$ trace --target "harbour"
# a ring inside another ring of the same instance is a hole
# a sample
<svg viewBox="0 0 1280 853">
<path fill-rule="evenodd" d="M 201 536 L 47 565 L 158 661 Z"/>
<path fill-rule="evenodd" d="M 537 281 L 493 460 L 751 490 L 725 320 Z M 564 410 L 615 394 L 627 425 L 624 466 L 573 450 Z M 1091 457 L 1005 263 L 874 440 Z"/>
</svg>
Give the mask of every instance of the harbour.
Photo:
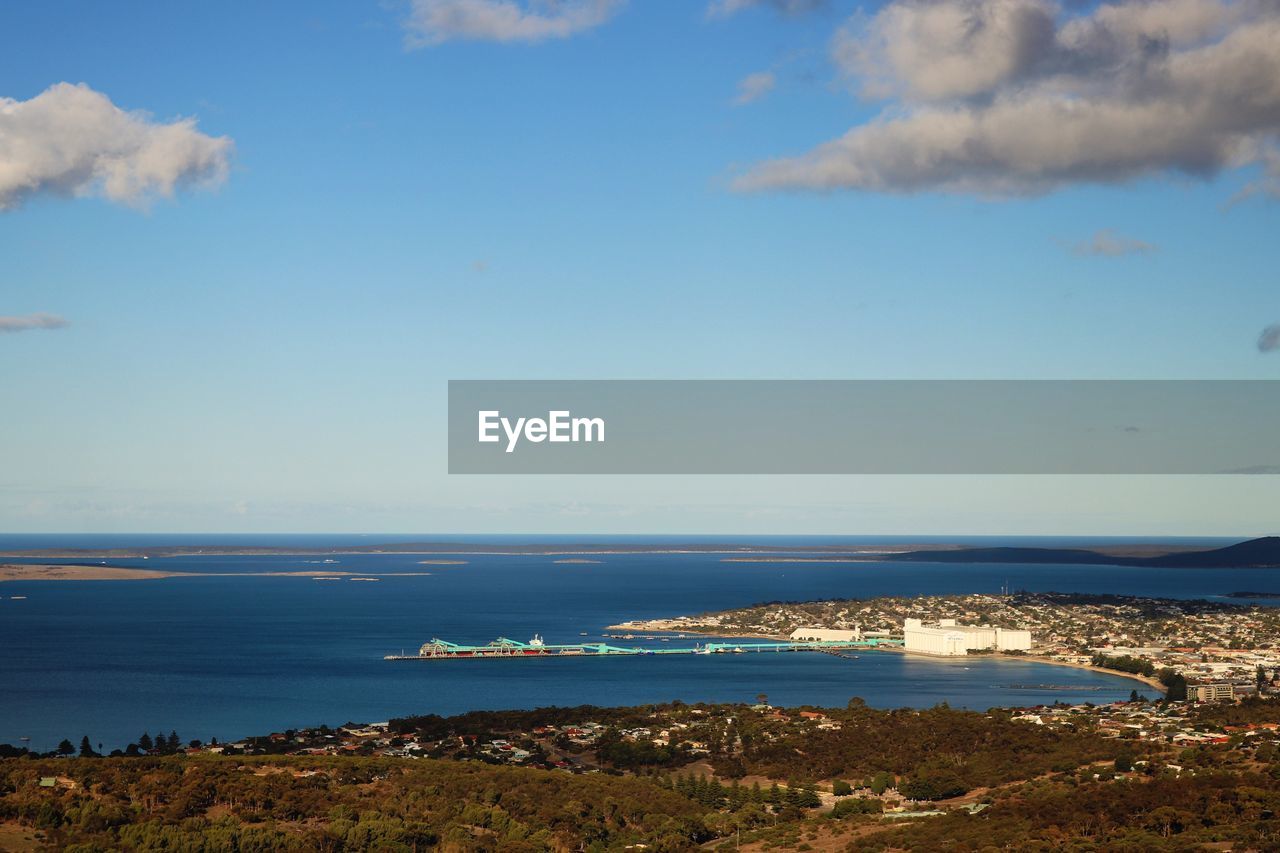
<svg viewBox="0 0 1280 853">
<path fill-rule="evenodd" d="M 383 660 L 394 661 L 421 660 L 537 658 L 546 657 L 589 657 L 699 655 L 800 652 L 816 652 L 848 658 L 847 651 L 874 649 L 884 647 L 900 648 L 903 641 L 884 638 L 854 640 L 763 642 L 708 642 L 690 647 L 624 647 L 601 643 L 548 644 L 538 634 L 526 642 L 500 637 L 483 646 L 465 645 L 435 638 L 421 646 L 417 654 L 386 655 Z"/>
</svg>

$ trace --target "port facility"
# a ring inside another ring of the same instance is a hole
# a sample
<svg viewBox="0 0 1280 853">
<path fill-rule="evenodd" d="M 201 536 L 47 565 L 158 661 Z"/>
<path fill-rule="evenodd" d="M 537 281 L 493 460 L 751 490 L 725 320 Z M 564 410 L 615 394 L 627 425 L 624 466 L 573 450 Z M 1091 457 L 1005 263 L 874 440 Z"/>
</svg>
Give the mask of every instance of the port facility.
<svg viewBox="0 0 1280 853">
<path fill-rule="evenodd" d="M 463 645 L 435 638 L 422 645 L 416 654 L 386 655 L 384 660 L 427 660 L 553 657 L 589 657 L 610 656 L 769 653 L 794 652 L 818 652 L 831 653 L 888 646 L 899 647 L 903 641 L 883 638 L 872 638 L 857 640 L 756 642 L 718 641 L 687 647 L 665 647 L 657 648 L 616 646 L 604 643 L 547 644 L 538 635 L 526 643 L 501 637 L 483 646 Z"/>
</svg>

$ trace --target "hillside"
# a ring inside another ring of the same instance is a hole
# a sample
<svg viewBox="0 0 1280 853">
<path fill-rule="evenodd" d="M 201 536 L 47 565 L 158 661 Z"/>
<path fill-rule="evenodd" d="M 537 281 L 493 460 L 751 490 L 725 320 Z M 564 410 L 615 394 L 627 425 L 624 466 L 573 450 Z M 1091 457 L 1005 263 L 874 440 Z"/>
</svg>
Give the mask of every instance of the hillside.
<svg viewBox="0 0 1280 853">
<path fill-rule="evenodd" d="M 884 560 L 911 562 L 1069 564 L 1082 565 L 1114 565 L 1161 568 L 1280 568 L 1280 536 L 1267 536 L 1216 549 L 1180 552 L 1148 557 L 1117 556 L 1086 549 L 1057 549 L 1026 547 L 968 548 L 945 551 L 930 550 L 909 552 L 883 556 Z"/>
</svg>

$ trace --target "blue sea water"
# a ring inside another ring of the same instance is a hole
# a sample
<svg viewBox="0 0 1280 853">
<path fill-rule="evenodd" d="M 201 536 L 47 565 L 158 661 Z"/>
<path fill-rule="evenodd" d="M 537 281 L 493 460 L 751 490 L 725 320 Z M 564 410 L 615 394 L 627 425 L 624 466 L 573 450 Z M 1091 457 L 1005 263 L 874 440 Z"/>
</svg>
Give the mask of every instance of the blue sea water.
<svg viewBox="0 0 1280 853">
<path fill-rule="evenodd" d="M 359 554 L 320 566 L 312 556 L 214 556 L 111 560 L 109 565 L 228 575 L 143 581 L 17 582 L 0 584 L 0 741 L 48 749 L 63 737 L 121 747 L 143 732 L 175 729 L 184 737 L 230 739 L 303 725 L 380 720 L 398 715 L 577 704 L 613 705 L 668 701 L 751 701 L 762 692 L 775 704 L 843 705 L 855 695 L 878 707 L 929 706 L 942 701 L 969 708 L 1125 698 L 1137 682 L 1073 669 L 998 659 L 932 660 L 867 651 L 854 660 L 811 654 L 642 657 L 495 661 L 387 662 L 382 656 L 414 648 L 433 637 L 482 644 L 500 635 L 524 640 L 538 632 L 551 643 L 599 639 L 605 625 L 625 620 L 694 613 L 767 601 L 998 591 L 1006 582 L 1011 588 L 1212 598 L 1237 590 L 1280 590 L 1280 572 L 1269 570 L 1159 570 L 1121 567 L 1021 565 L 725 563 L 715 554 L 610 554 L 591 564 L 559 564 L 550 556 L 466 555 L 464 567 L 423 566 L 424 555 Z M 210 544 L 330 546 L 357 541 L 350 537 L 104 537 L 0 536 L 0 549 Z M 250 572 L 297 571 L 321 568 L 364 573 L 417 572 L 415 577 L 383 577 L 378 583 L 247 576 Z M 733 538 L 743 544 L 859 544 L 855 538 L 756 539 Z M 368 542 L 408 541 L 424 537 L 364 537 Z M 1012 544 L 1063 544 L 1063 540 L 1021 540 Z M 538 537 L 506 537 L 506 543 L 537 542 Z M 1047 690 L 1024 687 L 1044 683 L 1071 689 Z M 481 541 L 481 537 L 446 537 L 451 541 Z M 1012 543 L 987 538 L 973 544 Z M 1065 542 L 1085 547 L 1100 540 Z"/>
</svg>

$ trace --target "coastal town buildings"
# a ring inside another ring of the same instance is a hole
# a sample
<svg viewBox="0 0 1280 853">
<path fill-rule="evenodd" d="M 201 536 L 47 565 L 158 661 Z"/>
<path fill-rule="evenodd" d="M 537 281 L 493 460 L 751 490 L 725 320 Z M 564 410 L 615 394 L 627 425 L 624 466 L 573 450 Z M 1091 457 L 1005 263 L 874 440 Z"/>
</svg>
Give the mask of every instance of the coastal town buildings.
<svg viewBox="0 0 1280 853">
<path fill-rule="evenodd" d="M 1280 609 L 1255 603 L 1256 593 L 1232 593 L 1217 600 L 1163 599 L 1133 596 L 1061 593 L 1005 592 L 772 603 L 729 611 L 625 623 L 617 628 L 702 634 L 723 637 L 742 635 L 795 638 L 828 636 L 902 639 L 905 650 L 950 658 L 976 652 L 1029 656 L 1045 662 L 1091 667 L 1100 659 L 1125 661 L 1134 677 L 1159 690 L 1158 675 L 1171 670 L 1186 679 L 1188 701 L 1219 702 L 1280 688 Z"/>
<path fill-rule="evenodd" d="M 1199 701 L 1224 701 L 1233 699 L 1235 694 L 1235 686 L 1230 683 L 1210 683 L 1194 685 L 1190 689 L 1194 694 L 1194 698 Z"/>
</svg>

